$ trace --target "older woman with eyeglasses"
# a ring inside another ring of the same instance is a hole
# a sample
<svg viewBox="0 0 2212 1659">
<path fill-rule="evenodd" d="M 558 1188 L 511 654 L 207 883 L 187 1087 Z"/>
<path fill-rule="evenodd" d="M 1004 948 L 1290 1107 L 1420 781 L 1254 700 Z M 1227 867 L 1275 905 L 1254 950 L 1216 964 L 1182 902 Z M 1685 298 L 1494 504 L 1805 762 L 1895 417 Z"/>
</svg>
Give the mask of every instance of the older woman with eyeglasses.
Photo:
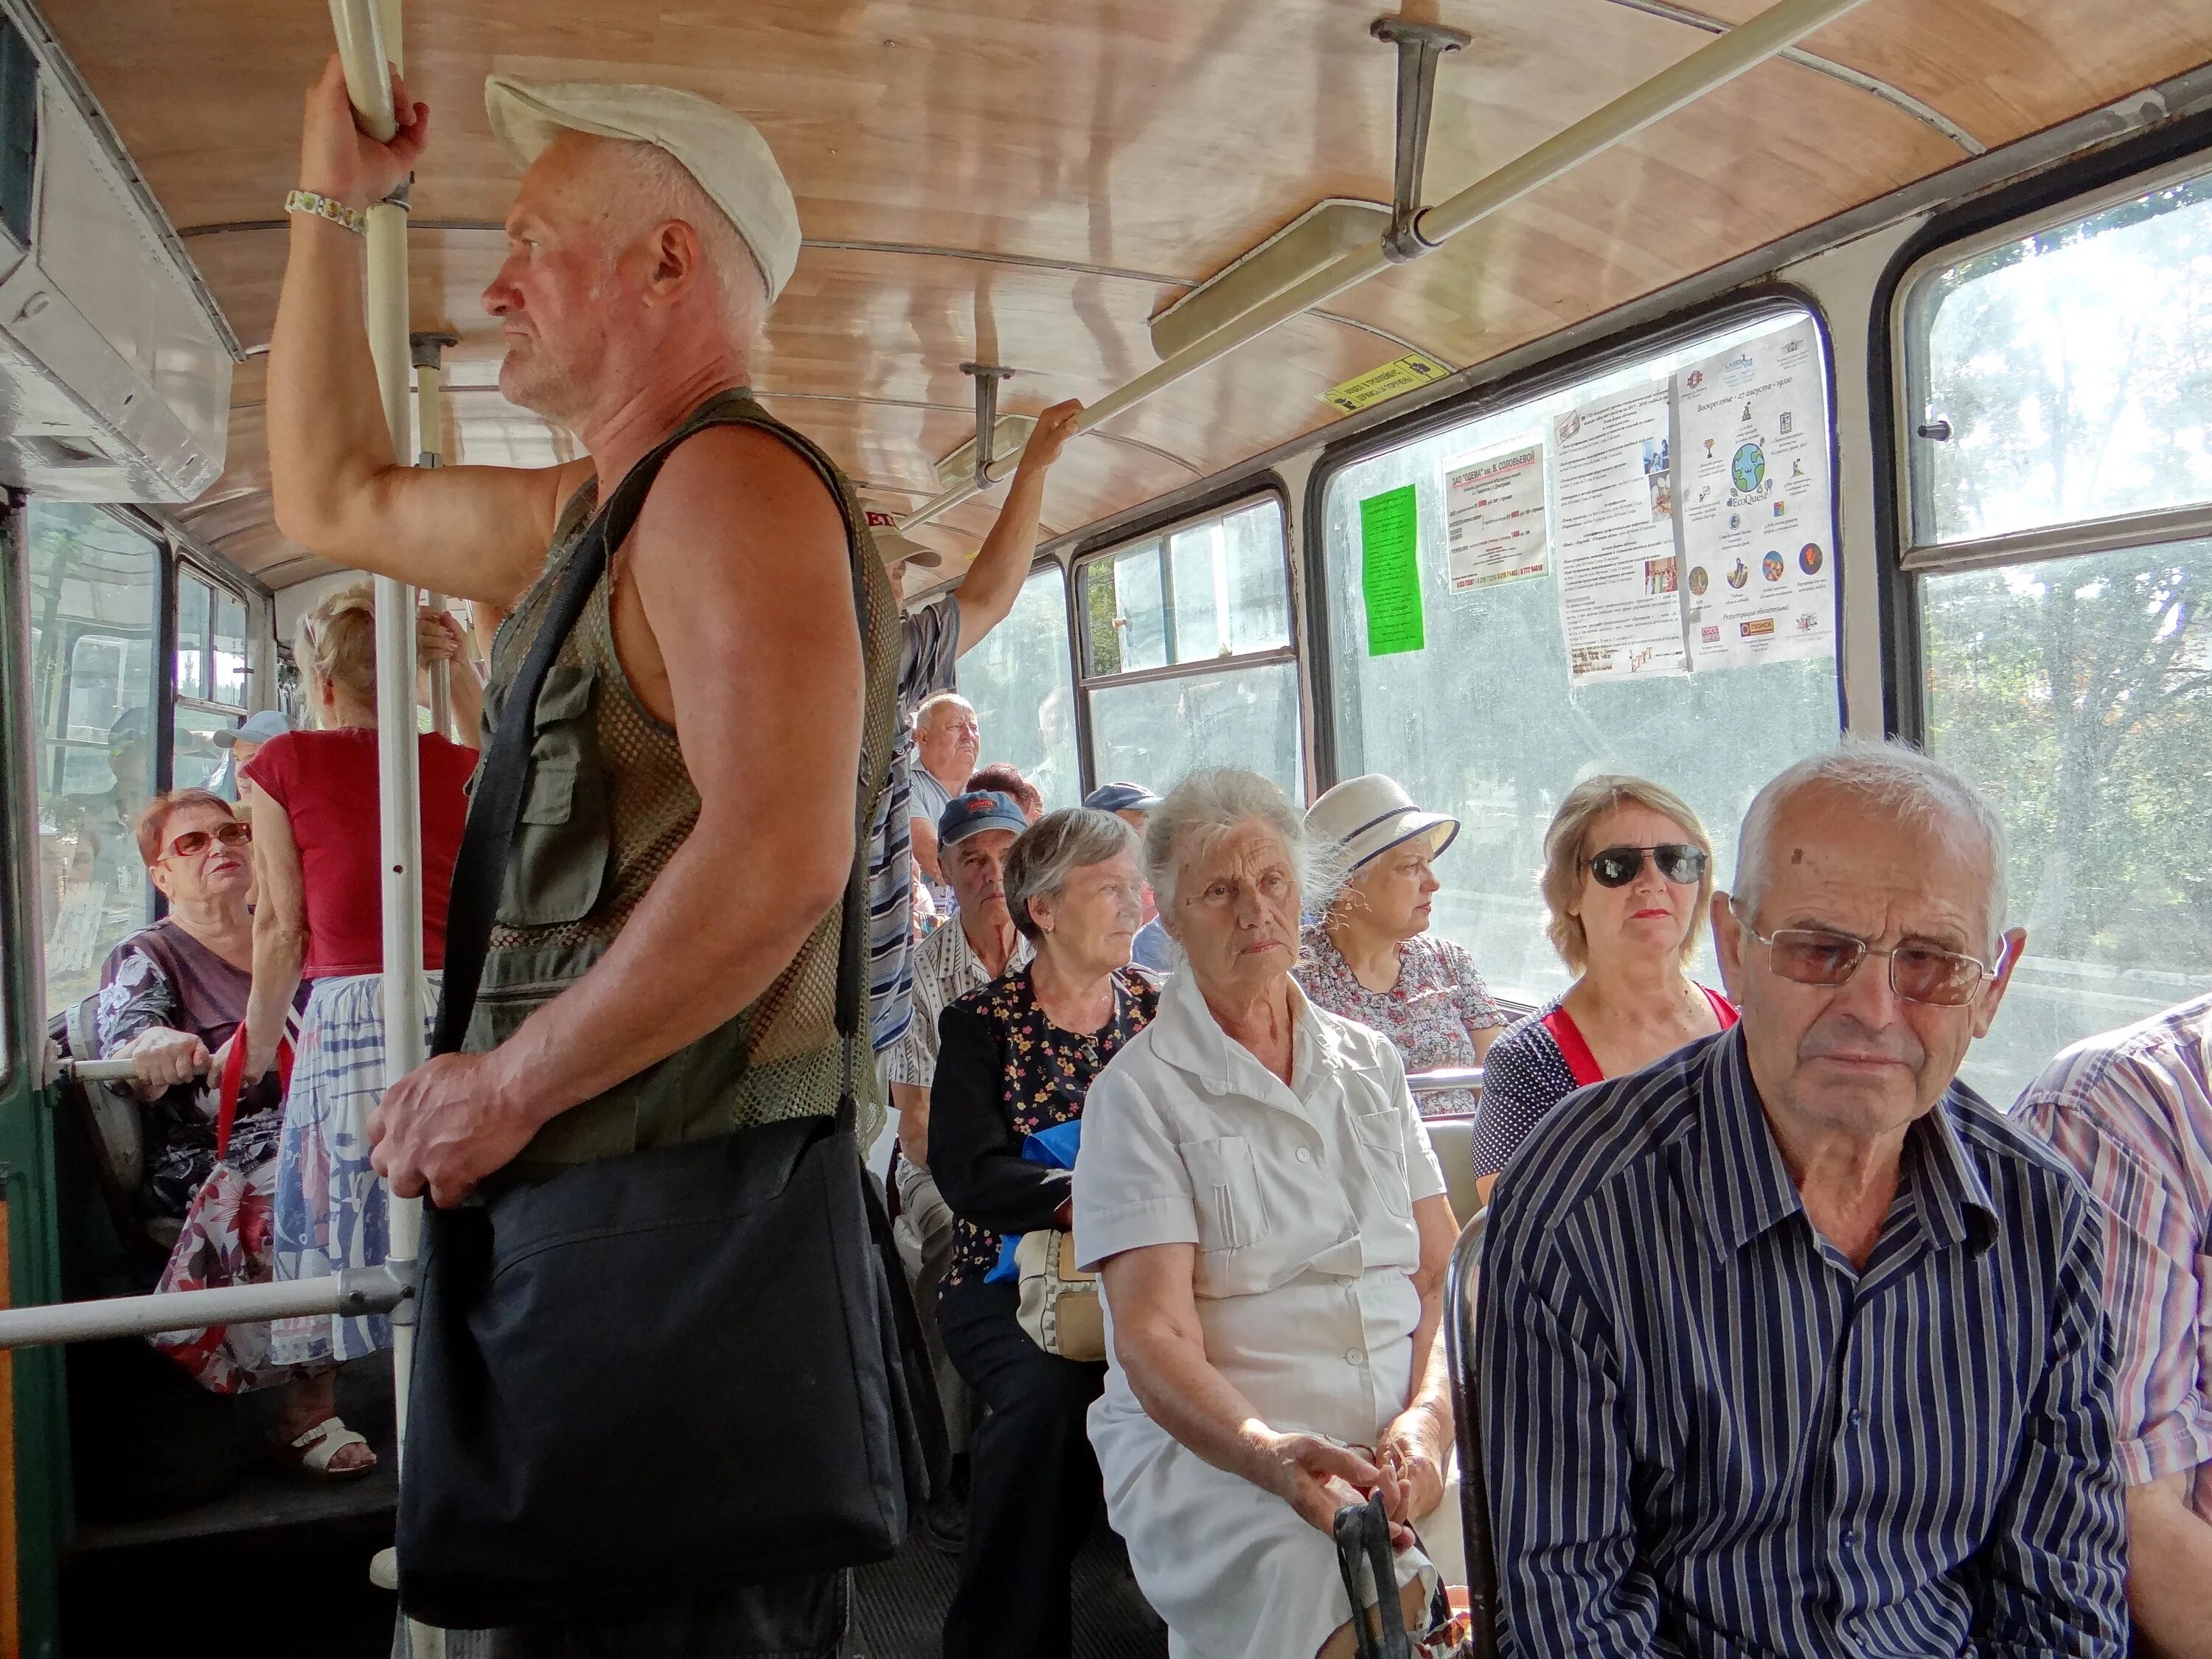
<svg viewBox="0 0 2212 1659">
<path fill-rule="evenodd" d="M 132 1060 L 139 1072 L 137 1083 L 104 1085 L 138 1099 L 146 1149 L 143 1182 L 133 1201 L 152 1236 L 169 1238 L 216 1165 L 216 1138 L 213 1095 L 201 1082 L 215 1072 L 215 1055 L 245 1019 L 250 989 L 252 946 L 251 832 L 228 804 L 208 790 L 186 788 L 156 798 L 138 817 L 136 839 L 152 883 L 167 901 L 167 915 L 119 943 L 104 964 L 93 1024 L 100 1058 Z M 335 1416 L 331 1369 L 326 1366 L 285 1383 L 271 1438 L 281 1448 L 307 1442 L 289 1455 L 304 1473 L 330 1479 L 368 1472 L 376 1460 Z M 229 1164 L 267 1191 L 273 1179 L 283 1101 L 273 1074 L 242 1091 L 228 1155 Z"/>
<path fill-rule="evenodd" d="M 1685 971 L 1705 922 L 1712 895 L 1711 842 L 1695 811 L 1674 793 L 1647 780 L 1601 774 L 1573 787 L 1557 810 L 1546 836 L 1542 890 L 1551 915 L 1548 932 L 1555 949 L 1578 976 L 1565 994 L 1500 1036 L 1486 1057 L 1481 1114 L 1475 1131 L 1474 1170 L 1483 1197 L 1522 1139 L 1558 1103 L 1579 1088 L 1640 1068 L 1692 1042 L 1736 1024 L 1736 1012 L 1722 994 L 1692 982 Z"/>
</svg>

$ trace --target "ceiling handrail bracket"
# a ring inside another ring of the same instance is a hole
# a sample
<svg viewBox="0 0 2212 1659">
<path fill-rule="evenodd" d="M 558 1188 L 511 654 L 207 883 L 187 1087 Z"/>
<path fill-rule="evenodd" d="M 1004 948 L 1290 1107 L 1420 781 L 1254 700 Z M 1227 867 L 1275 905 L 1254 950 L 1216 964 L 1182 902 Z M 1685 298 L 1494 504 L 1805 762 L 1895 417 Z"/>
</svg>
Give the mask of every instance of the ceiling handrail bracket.
<svg viewBox="0 0 2212 1659">
<path fill-rule="evenodd" d="M 967 361 L 959 366 L 962 373 L 975 378 L 976 425 L 974 481 L 978 492 L 989 489 L 994 482 L 988 471 L 995 458 L 994 452 L 998 419 L 998 382 L 1012 378 L 1014 369 Z"/>
<path fill-rule="evenodd" d="M 1421 190 L 1432 113 L 1437 66 L 1443 55 L 1466 48 L 1472 37 L 1465 31 L 1404 17 L 1387 16 L 1376 19 L 1370 27 L 1372 37 L 1395 45 L 1398 56 L 1392 221 L 1383 240 L 1385 255 L 1393 264 L 1413 260 L 1438 245 L 1422 237 L 1416 222 L 1422 210 Z"/>
</svg>

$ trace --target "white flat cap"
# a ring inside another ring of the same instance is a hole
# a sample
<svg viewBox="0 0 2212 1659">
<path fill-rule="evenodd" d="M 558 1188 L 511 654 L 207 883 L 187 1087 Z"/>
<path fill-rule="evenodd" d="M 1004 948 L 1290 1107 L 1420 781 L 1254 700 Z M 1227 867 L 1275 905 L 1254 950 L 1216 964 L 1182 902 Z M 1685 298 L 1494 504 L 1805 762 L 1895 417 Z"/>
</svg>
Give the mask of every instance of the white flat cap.
<svg viewBox="0 0 2212 1659">
<path fill-rule="evenodd" d="M 579 82 L 532 83 L 505 75 L 493 75 L 485 81 L 486 109 L 493 135 L 511 160 L 526 170 L 562 129 L 655 144 L 675 157 L 730 219 L 759 266 L 771 303 L 779 295 L 795 267 L 802 239 L 795 202 L 766 141 L 749 120 L 702 96 L 654 85 Z"/>
<path fill-rule="evenodd" d="M 1419 808 L 1396 781 L 1382 774 L 1369 774 L 1338 783 L 1313 803 L 1304 817 L 1308 830 L 1321 840 L 1341 847 L 1350 869 L 1355 871 L 1386 850 L 1420 836 L 1427 838 L 1432 856 L 1439 855 L 1451 844 L 1461 827 L 1457 818 Z"/>
<path fill-rule="evenodd" d="M 865 508 L 866 522 L 880 560 L 889 568 L 908 563 L 932 569 L 942 568 L 943 557 L 935 550 L 900 533 L 894 514 L 880 508 Z"/>
</svg>

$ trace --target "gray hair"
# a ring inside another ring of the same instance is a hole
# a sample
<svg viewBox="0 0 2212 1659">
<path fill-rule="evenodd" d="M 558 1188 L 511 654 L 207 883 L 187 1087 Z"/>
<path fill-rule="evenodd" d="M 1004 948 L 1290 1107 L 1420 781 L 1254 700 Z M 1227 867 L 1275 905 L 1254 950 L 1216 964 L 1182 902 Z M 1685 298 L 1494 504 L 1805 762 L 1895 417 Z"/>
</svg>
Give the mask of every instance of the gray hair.
<svg viewBox="0 0 2212 1659">
<path fill-rule="evenodd" d="M 766 325 L 769 285 L 758 259 L 735 225 L 679 160 L 659 145 L 637 140 L 608 139 L 612 176 L 619 192 L 601 205 L 609 226 L 620 244 L 636 240 L 667 221 L 679 220 L 693 227 L 718 289 L 718 310 L 732 344 L 749 345 Z"/>
<path fill-rule="evenodd" d="M 1309 834 L 1304 817 L 1273 782 L 1255 773 L 1233 767 L 1191 772 L 1175 785 L 1147 820 L 1144 842 L 1146 873 L 1161 912 L 1173 909 L 1178 850 L 1192 836 L 1209 841 L 1246 822 L 1257 822 L 1278 835 L 1287 853 L 1304 909 L 1315 913 L 1325 909 L 1344 877 L 1342 850 Z"/>
<path fill-rule="evenodd" d="M 1128 824 L 1113 814 L 1076 806 L 1048 813 L 1016 838 L 1007 851 L 1002 880 L 1004 897 L 1012 920 L 1023 935 L 1035 941 L 1042 933 L 1029 911 L 1031 899 L 1057 896 L 1075 871 L 1104 862 L 1126 850 L 1135 852 L 1135 837 Z"/>
<path fill-rule="evenodd" d="M 2008 843 L 2002 820 L 1985 796 L 1963 775 L 1903 741 L 1847 738 L 1838 749 L 1798 762 L 1769 781 L 1753 800 L 1742 823 L 1738 844 L 1734 896 L 1741 911 L 1754 912 L 1771 877 L 1772 828 L 1785 805 L 1800 792 L 1816 786 L 1840 790 L 1918 829 L 1934 831 L 1969 826 L 1986 850 L 1991 872 L 1986 912 L 1992 951 L 2004 930 L 2008 901 Z"/>
<path fill-rule="evenodd" d="M 913 729 L 918 732 L 928 727 L 939 709 L 957 704 L 973 712 L 974 706 L 970 701 L 954 690 L 942 690 L 932 694 L 915 707 L 912 717 Z"/>
</svg>

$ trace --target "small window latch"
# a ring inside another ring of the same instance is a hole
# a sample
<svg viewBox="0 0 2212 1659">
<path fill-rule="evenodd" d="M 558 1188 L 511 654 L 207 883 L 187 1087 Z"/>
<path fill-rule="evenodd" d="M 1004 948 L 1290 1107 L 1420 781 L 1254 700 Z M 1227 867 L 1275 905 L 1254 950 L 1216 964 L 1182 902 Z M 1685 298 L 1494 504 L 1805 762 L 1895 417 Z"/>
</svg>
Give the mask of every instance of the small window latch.
<svg viewBox="0 0 2212 1659">
<path fill-rule="evenodd" d="M 1939 417 L 1920 423 L 1916 428 L 1916 434 L 1922 439 L 1937 442 L 1949 441 L 1953 435 L 1953 428 L 1947 418 Z"/>
</svg>

